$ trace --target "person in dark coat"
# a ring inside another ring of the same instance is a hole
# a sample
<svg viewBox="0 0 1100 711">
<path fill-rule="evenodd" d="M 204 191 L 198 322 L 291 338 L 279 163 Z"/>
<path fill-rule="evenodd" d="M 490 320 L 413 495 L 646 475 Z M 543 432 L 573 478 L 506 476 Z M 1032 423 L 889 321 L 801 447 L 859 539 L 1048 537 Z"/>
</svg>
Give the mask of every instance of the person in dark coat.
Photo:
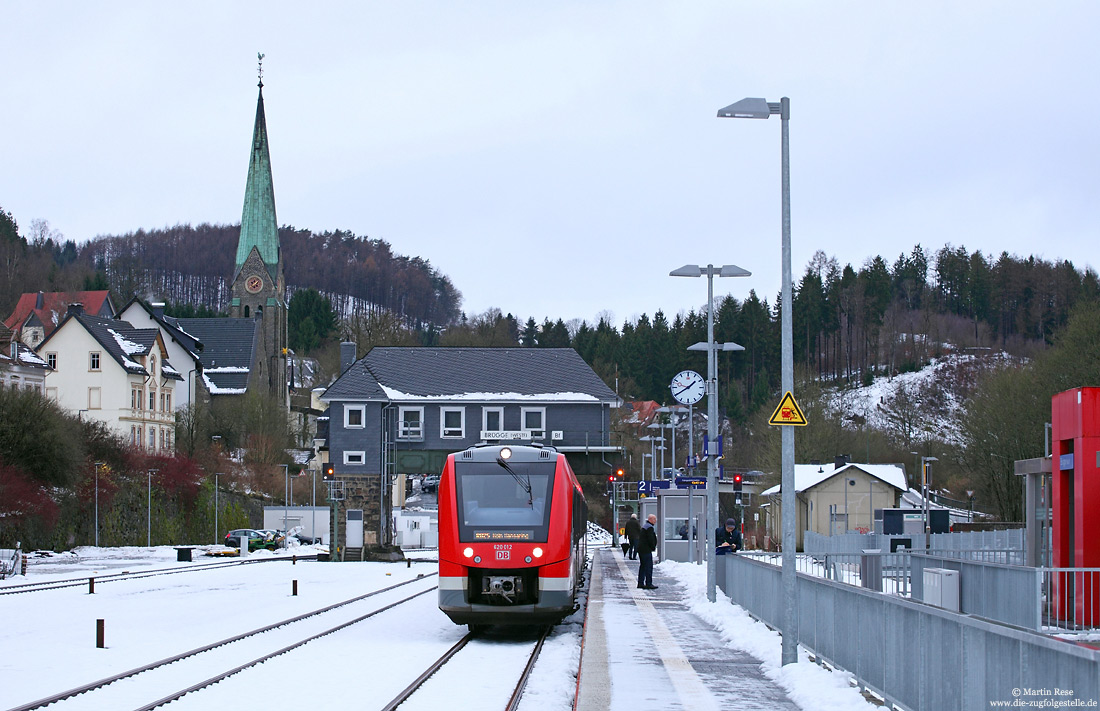
<svg viewBox="0 0 1100 711">
<path fill-rule="evenodd" d="M 627 557 L 631 560 L 637 559 L 637 544 L 641 529 L 641 526 L 638 520 L 637 514 L 632 514 L 623 527 L 629 542 L 629 547 L 627 553 Z"/>
<path fill-rule="evenodd" d="M 740 531 L 735 520 L 731 518 L 726 520 L 725 526 L 717 529 L 715 538 L 716 552 L 717 555 L 724 555 L 730 552 L 736 552 L 742 548 L 742 541 Z"/>
<path fill-rule="evenodd" d="M 652 577 L 653 571 L 653 553 L 657 548 L 657 536 L 654 526 L 657 517 L 651 513 L 647 518 L 647 522 L 642 527 L 638 538 L 637 551 L 640 562 L 638 577 L 638 588 L 644 589 L 655 590 L 658 586 L 653 585 Z"/>
</svg>

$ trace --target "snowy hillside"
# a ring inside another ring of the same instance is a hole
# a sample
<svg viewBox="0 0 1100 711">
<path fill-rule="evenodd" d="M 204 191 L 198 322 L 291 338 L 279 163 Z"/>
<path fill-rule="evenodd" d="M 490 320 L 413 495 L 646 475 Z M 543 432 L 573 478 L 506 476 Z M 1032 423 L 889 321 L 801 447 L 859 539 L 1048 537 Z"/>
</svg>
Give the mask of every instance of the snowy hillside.
<svg viewBox="0 0 1100 711">
<path fill-rule="evenodd" d="M 827 408 L 853 426 L 867 425 L 875 429 L 900 435 L 926 433 L 934 433 L 937 438 L 954 443 L 958 442 L 958 420 L 963 406 L 972 393 L 982 374 L 1005 366 L 1016 360 L 1006 353 L 983 350 L 970 352 L 954 352 L 933 360 L 921 370 L 876 378 L 871 385 L 836 390 L 826 395 Z"/>
</svg>

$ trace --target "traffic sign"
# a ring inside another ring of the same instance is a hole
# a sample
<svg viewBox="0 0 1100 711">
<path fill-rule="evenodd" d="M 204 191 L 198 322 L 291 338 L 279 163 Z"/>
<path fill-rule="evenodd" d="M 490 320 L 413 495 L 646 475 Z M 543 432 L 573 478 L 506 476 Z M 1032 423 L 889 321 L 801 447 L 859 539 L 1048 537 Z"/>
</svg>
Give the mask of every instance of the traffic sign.
<svg viewBox="0 0 1100 711">
<path fill-rule="evenodd" d="M 791 392 L 787 391 L 783 397 L 779 405 L 773 413 L 768 423 L 771 425 L 782 426 L 804 426 L 808 424 L 806 418 L 796 402 Z"/>
</svg>

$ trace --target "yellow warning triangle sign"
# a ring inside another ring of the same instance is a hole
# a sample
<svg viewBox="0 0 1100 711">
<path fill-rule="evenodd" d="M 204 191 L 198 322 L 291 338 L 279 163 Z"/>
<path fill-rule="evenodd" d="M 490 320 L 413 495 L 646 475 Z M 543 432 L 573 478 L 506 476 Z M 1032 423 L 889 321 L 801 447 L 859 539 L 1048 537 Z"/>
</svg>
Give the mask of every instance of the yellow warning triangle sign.
<svg viewBox="0 0 1100 711">
<path fill-rule="evenodd" d="M 769 421 L 769 425 L 786 426 L 804 426 L 808 424 L 806 419 L 803 413 L 793 397 L 792 393 L 788 391 L 783 397 L 779 405 L 773 413 Z"/>
</svg>

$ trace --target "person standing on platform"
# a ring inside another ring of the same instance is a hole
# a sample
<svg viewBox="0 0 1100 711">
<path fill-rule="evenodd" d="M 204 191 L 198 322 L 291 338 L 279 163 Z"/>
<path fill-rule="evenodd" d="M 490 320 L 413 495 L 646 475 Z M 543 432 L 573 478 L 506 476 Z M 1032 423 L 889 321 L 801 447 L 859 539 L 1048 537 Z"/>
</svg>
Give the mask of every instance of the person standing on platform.
<svg viewBox="0 0 1100 711">
<path fill-rule="evenodd" d="M 628 559 L 633 560 L 637 559 L 637 547 L 638 539 L 641 530 L 641 526 L 638 520 L 637 514 L 631 514 L 624 527 L 629 544 L 627 555 Z"/>
<path fill-rule="evenodd" d="M 725 527 L 721 527 L 717 529 L 715 538 L 717 555 L 722 555 L 740 550 L 742 546 L 742 541 L 740 531 L 735 520 L 731 518 L 726 520 Z"/>
<path fill-rule="evenodd" d="M 657 548 L 657 537 L 654 525 L 657 519 L 653 513 L 647 517 L 647 522 L 641 526 L 637 547 L 637 551 L 640 562 L 638 577 L 638 588 L 642 589 L 655 590 L 658 586 L 653 585 L 652 577 L 653 571 L 653 553 Z"/>
</svg>

